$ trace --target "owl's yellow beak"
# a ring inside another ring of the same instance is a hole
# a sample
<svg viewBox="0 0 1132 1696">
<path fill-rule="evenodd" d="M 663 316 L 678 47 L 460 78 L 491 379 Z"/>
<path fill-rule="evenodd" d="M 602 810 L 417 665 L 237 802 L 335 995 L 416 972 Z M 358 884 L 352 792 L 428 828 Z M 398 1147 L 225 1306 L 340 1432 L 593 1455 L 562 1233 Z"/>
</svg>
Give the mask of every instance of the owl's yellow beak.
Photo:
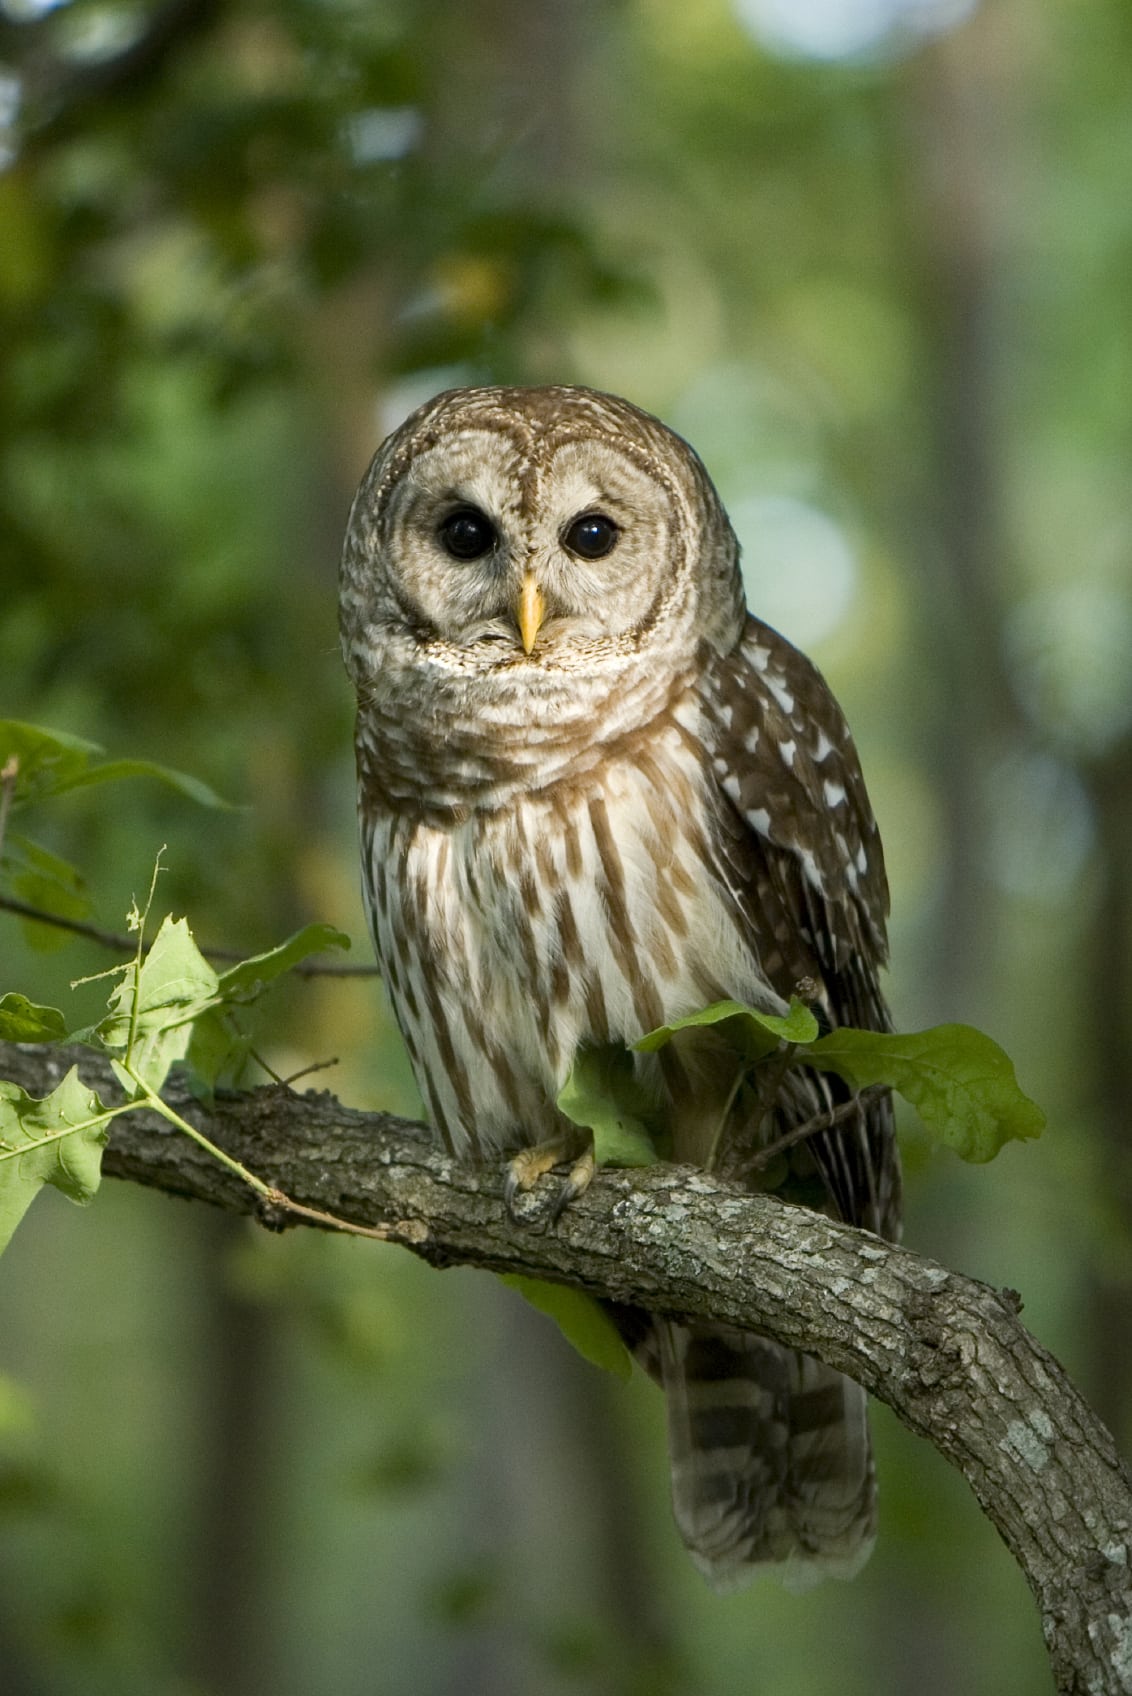
<svg viewBox="0 0 1132 1696">
<path fill-rule="evenodd" d="M 519 630 L 525 653 L 530 654 L 545 616 L 545 601 L 533 571 L 528 571 L 524 577 L 520 591 L 516 615 Z"/>
</svg>

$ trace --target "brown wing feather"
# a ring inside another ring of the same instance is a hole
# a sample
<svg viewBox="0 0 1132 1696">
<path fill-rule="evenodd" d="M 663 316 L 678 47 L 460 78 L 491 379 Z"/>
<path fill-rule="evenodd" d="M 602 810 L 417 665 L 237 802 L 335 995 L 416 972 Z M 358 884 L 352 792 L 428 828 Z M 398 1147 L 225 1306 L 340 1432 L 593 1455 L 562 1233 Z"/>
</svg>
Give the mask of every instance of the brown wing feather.
<svg viewBox="0 0 1132 1696">
<path fill-rule="evenodd" d="M 831 1027 L 846 1024 L 880 1030 L 892 1028 L 878 977 L 887 956 L 888 889 L 881 844 L 852 737 L 843 715 L 817 668 L 777 633 L 751 616 L 735 651 L 706 664 L 703 689 L 716 777 L 734 812 L 733 824 L 721 831 L 720 851 L 726 860 L 753 945 L 777 991 L 787 998 L 803 975 L 819 984 L 818 1006 Z M 892 1237 L 899 1231 L 899 1174 L 889 1098 L 881 1096 L 832 1131 L 815 1136 L 811 1148 L 837 1210 L 846 1219 Z M 839 1080 L 812 1075 L 814 1088 L 839 1103 L 848 1097 Z M 804 1093 L 797 1104 L 785 1103 L 779 1116 L 782 1130 L 807 1112 Z"/>
</svg>

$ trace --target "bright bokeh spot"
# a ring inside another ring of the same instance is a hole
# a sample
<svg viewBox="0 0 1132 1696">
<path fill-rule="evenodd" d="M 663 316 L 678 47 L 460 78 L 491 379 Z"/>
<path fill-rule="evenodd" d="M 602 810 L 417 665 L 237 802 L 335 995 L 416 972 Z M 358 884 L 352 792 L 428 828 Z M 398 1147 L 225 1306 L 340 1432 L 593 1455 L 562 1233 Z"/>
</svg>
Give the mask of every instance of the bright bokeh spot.
<svg viewBox="0 0 1132 1696">
<path fill-rule="evenodd" d="M 975 8 L 978 0 L 734 0 L 736 15 L 745 29 L 771 51 L 785 55 L 834 60 L 859 56 L 887 47 L 915 44 L 918 40 L 947 32 L 965 19 Z"/>
<path fill-rule="evenodd" d="M 986 775 L 985 786 L 988 831 L 987 850 L 989 875 L 1006 893 L 1048 903 L 1062 900 L 1081 877 L 1094 843 L 1093 813 L 1088 794 L 1072 766 L 1043 753 L 1014 753 L 997 760 Z"/>
<path fill-rule="evenodd" d="M 1063 747 L 1100 755 L 1132 727 L 1132 597 L 1126 591 L 1078 581 L 1032 594 L 1013 609 L 1008 618 L 1006 634 L 1015 690 L 1032 719 Z"/>
<path fill-rule="evenodd" d="M 730 503 L 730 513 L 742 550 L 743 574 L 751 607 L 757 616 L 804 650 L 827 639 L 848 615 L 857 587 L 859 571 L 854 550 L 844 530 L 827 513 L 798 499 L 775 495 L 754 495 Z"/>
</svg>

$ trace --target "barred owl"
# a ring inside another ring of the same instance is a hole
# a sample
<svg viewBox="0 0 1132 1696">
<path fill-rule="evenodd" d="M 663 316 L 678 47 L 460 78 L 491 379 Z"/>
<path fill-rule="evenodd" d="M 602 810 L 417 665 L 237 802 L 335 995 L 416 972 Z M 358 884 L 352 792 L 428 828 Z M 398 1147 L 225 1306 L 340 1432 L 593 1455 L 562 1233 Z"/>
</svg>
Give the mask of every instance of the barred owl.
<svg viewBox="0 0 1132 1696">
<path fill-rule="evenodd" d="M 341 640 L 358 701 L 356 742 L 364 893 L 375 947 L 433 1127 L 449 1152 L 479 1160 L 511 1154 L 509 1185 L 522 1187 L 565 1158 L 567 1196 L 588 1180 L 587 1151 L 554 1103 L 581 1045 L 625 1043 L 725 996 L 779 1013 L 803 979 L 824 1022 L 888 1028 L 877 976 L 886 954 L 887 891 L 881 847 L 848 728 L 822 677 L 796 649 L 746 611 L 735 537 L 707 473 L 689 445 L 623 399 L 577 387 L 450 390 L 421 407 L 379 449 L 353 503 L 341 572 Z M 617 1324 L 666 1393 L 675 1521 L 697 1565 L 719 1589 L 773 1565 L 798 1582 L 856 1571 L 875 1537 L 875 1487 L 863 1391 L 819 1362 L 754 1335 L 615 1309 Z M 763 1183 L 752 1163 L 759 1147 L 844 1102 L 838 1081 L 795 1070 L 769 1113 L 755 1116 L 718 1033 L 700 1031 L 635 1065 L 665 1123 L 674 1160 L 721 1168 L 740 1183 Z M 842 1111 L 791 1158 L 804 1200 L 885 1236 L 898 1231 L 899 1173 L 887 1098 Z"/>
</svg>

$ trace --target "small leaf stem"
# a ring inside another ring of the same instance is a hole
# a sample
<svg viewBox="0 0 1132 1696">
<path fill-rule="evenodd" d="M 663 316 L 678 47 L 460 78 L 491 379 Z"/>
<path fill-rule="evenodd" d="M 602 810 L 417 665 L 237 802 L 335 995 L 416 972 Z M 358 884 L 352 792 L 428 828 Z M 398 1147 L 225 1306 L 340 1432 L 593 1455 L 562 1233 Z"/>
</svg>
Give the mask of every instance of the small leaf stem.
<svg viewBox="0 0 1132 1696">
<path fill-rule="evenodd" d="M 97 1125 L 108 1122 L 120 1114 L 130 1110 L 134 1103 L 127 1103 L 108 1109 L 92 1117 L 47 1133 L 41 1137 L 25 1141 L 13 1146 L 0 1139 L 0 1161 L 23 1156 L 36 1149 L 48 1146 L 67 1137 Z"/>
<path fill-rule="evenodd" d="M 135 1083 L 139 1092 L 127 1105 L 132 1108 L 145 1107 L 157 1112 L 194 1141 L 211 1156 L 260 1195 L 268 1199 L 278 1199 L 278 1192 L 243 1165 L 221 1149 L 180 1115 L 158 1094 L 148 1086 L 127 1060 L 119 1063 L 123 1072 Z"/>
<path fill-rule="evenodd" d="M 158 1094 L 152 1090 L 128 1064 L 120 1062 L 121 1068 L 138 1087 L 139 1095 L 110 1114 L 141 1108 L 153 1110 L 190 1138 L 208 1154 L 249 1187 L 269 1205 L 299 1217 L 329 1226 L 344 1233 L 386 1241 L 420 1240 L 412 1221 L 386 1227 L 361 1226 L 328 1212 L 297 1202 L 276 1187 L 268 1184 L 240 1162 L 229 1155 L 179 1114 Z"/>
<path fill-rule="evenodd" d="M 156 855 L 145 907 L 137 921 L 137 940 L 133 967 L 134 977 L 131 1001 L 129 1032 L 126 1047 L 124 1064 L 131 1077 L 135 1076 L 130 1066 L 130 1060 L 136 1041 L 140 994 L 139 995 L 140 976 L 145 954 L 144 945 L 145 927 L 154 896 L 164 845 Z"/>
<path fill-rule="evenodd" d="M 724 1103 L 705 1163 L 705 1170 L 712 1172 L 715 1167 L 727 1121 L 739 1091 L 748 1074 L 748 1067 L 742 1062 L 737 1069 L 735 1078 Z"/>
</svg>

